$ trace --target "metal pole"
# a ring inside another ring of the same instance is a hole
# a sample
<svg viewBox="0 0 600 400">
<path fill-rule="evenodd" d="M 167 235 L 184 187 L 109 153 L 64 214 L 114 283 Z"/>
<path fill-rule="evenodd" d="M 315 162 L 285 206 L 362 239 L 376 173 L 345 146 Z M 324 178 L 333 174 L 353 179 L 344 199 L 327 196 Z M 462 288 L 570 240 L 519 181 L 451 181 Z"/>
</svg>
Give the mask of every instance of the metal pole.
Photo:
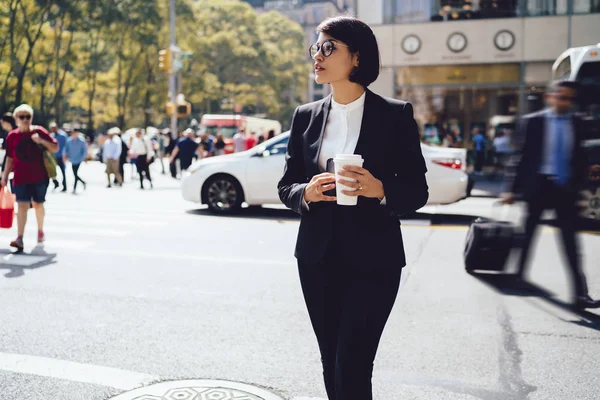
<svg viewBox="0 0 600 400">
<path fill-rule="evenodd" d="M 567 4 L 568 22 L 568 41 L 567 48 L 571 48 L 572 44 L 572 19 L 574 8 L 573 0 L 568 0 Z"/>
<path fill-rule="evenodd" d="M 176 74 L 174 71 L 174 61 L 173 57 L 174 53 L 173 51 L 176 47 L 175 15 L 175 0 L 169 0 L 170 14 L 170 28 L 171 38 L 170 43 L 171 67 L 171 71 L 169 71 L 169 94 L 170 100 L 173 106 L 173 113 L 171 116 L 171 137 L 175 140 L 178 136 L 178 123 L 176 113 L 176 99 L 177 93 Z"/>
</svg>

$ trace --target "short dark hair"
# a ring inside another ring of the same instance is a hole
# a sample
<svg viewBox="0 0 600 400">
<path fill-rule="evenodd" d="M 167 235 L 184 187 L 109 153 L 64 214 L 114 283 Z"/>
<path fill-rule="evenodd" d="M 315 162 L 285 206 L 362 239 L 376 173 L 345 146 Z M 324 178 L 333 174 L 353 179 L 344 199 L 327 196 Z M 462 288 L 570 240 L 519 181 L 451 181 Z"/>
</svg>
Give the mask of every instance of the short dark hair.
<svg viewBox="0 0 600 400">
<path fill-rule="evenodd" d="M 6 122 L 10 123 L 13 129 L 16 129 L 17 127 L 16 121 L 12 113 L 8 112 L 1 117 L 1 120 Z"/>
<path fill-rule="evenodd" d="M 558 80 L 558 81 L 553 82 L 551 86 L 551 91 L 553 92 L 557 90 L 560 87 L 571 89 L 577 93 L 580 87 L 578 83 L 573 81 L 562 80 Z"/>
<path fill-rule="evenodd" d="M 336 16 L 323 21 L 317 28 L 317 32 L 326 34 L 348 45 L 348 49 L 352 54 L 359 53 L 359 66 L 354 69 L 349 78 L 351 82 L 358 83 L 366 87 L 376 80 L 380 71 L 380 55 L 376 38 L 371 28 L 364 22 L 356 18 L 348 16 Z"/>
</svg>

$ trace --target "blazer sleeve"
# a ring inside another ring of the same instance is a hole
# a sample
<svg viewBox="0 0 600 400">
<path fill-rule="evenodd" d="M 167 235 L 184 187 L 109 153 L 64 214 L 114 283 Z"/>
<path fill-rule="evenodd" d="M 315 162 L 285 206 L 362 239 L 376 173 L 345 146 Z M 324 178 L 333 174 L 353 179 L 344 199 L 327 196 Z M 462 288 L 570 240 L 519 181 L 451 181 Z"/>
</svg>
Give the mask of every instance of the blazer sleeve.
<svg viewBox="0 0 600 400">
<path fill-rule="evenodd" d="M 399 152 L 392 157 L 392 173 L 382 180 L 386 202 L 385 206 L 392 215 L 400 216 L 414 212 L 426 204 L 429 195 L 425 174 L 427 170 L 421 149 L 418 127 L 414 118 L 412 105 L 407 102 L 399 114 L 398 126 L 393 127 L 395 138 L 393 142 L 398 144 L 393 150 Z"/>
<path fill-rule="evenodd" d="M 285 206 L 301 215 L 309 211 L 303 207 L 304 191 L 307 185 L 304 168 L 303 147 L 303 142 L 302 137 L 304 124 L 301 122 L 303 116 L 297 107 L 294 113 L 290 130 L 290 137 L 285 158 L 284 174 L 278 184 L 278 191 L 279 197 Z"/>
<path fill-rule="evenodd" d="M 515 137 L 513 140 L 513 147 L 519 149 L 512 155 L 508 165 L 507 183 L 506 185 L 511 193 L 517 194 L 521 192 L 523 188 L 523 180 L 525 175 L 525 171 L 527 159 L 525 155 L 529 150 L 531 139 L 528 133 L 531 118 L 521 118 L 518 123 Z"/>
<path fill-rule="evenodd" d="M 583 140 L 585 140 L 584 133 L 584 128 L 582 119 L 576 118 L 574 126 L 576 139 L 574 144 L 575 148 L 575 155 L 574 164 L 573 179 L 574 189 L 578 189 L 580 185 L 584 184 L 587 178 L 588 169 L 586 152 L 583 146 Z"/>
</svg>

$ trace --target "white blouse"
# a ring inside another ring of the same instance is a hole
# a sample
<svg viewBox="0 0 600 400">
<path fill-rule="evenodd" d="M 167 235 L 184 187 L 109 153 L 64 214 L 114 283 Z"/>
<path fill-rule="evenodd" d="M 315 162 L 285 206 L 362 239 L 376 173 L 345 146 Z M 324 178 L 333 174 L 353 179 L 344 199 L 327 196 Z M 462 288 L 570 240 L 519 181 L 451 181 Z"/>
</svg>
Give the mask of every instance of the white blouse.
<svg viewBox="0 0 600 400">
<path fill-rule="evenodd" d="M 134 137 L 131 144 L 130 150 L 131 154 L 138 155 L 146 155 L 153 156 L 154 153 L 150 139 L 144 136 L 142 138 Z"/>
<path fill-rule="evenodd" d="M 325 173 L 327 165 L 327 159 L 334 158 L 338 154 L 354 154 L 359 139 L 363 116 L 366 92 L 356 100 L 346 105 L 338 103 L 332 98 L 331 108 L 329 113 L 318 159 L 318 164 L 321 171 Z M 309 210 L 309 205 L 303 198 L 302 203 L 304 208 Z M 381 202 L 382 206 L 386 204 L 384 196 Z"/>
<path fill-rule="evenodd" d="M 325 130 L 318 161 L 319 168 L 322 172 L 326 171 L 327 160 L 334 157 L 338 154 L 353 154 L 357 145 L 361 129 L 366 93 L 366 92 L 356 100 L 346 105 L 338 103 L 332 98 L 332 102 Z"/>
</svg>

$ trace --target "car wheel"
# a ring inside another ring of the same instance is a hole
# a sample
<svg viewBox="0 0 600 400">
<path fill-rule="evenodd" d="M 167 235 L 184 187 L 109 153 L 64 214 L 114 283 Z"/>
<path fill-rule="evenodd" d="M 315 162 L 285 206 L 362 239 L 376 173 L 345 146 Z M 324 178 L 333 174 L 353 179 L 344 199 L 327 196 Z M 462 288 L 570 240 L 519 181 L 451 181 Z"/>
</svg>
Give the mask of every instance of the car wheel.
<svg viewBox="0 0 600 400">
<path fill-rule="evenodd" d="M 209 208 L 212 212 L 221 213 L 225 213 L 234 212 L 240 209 L 243 201 L 243 192 L 241 186 L 233 177 L 223 175 L 211 178 L 205 187 L 204 197 Z"/>
</svg>

